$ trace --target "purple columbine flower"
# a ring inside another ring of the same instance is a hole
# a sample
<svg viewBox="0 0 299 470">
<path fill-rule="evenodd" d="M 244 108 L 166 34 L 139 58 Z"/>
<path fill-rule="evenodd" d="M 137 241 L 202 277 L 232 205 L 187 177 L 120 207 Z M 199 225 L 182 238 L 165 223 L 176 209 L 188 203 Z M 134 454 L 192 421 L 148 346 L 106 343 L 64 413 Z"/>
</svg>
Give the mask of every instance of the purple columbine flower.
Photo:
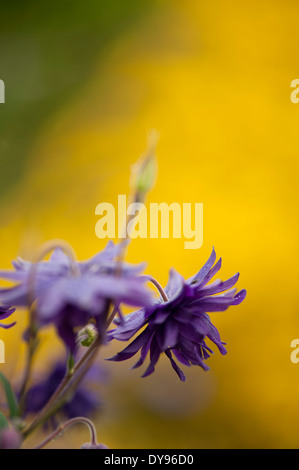
<svg viewBox="0 0 299 470">
<path fill-rule="evenodd" d="M 57 418 L 66 418 L 70 419 L 79 416 L 89 417 L 96 412 L 100 410 L 102 406 L 102 402 L 96 389 L 98 385 L 106 380 L 106 375 L 101 367 L 95 364 L 89 370 L 85 376 L 84 380 L 75 391 L 73 395 L 64 405 L 60 410 L 59 413 L 50 419 L 47 424 L 54 428 L 57 426 Z M 37 413 L 42 410 L 65 376 L 66 368 L 64 361 L 58 361 L 53 367 L 50 373 L 44 379 L 42 378 L 28 390 L 25 413 Z"/>
<path fill-rule="evenodd" d="M 40 326 L 54 324 L 61 338 L 73 354 L 76 347 L 76 336 L 75 329 L 85 326 L 90 320 L 95 320 L 99 333 L 104 334 L 106 324 L 107 310 L 110 301 L 117 306 L 122 302 L 134 306 L 145 306 L 152 301 L 150 291 L 144 286 L 145 278 L 138 275 L 144 267 L 143 263 L 139 265 L 132 265 L 125 263 L 119 264 L 115 259 L 120 253 L 123 248 L 121 244 L 116 245 L 110 241 L 104 250 L 85 262 L 71 262 L 61 249 L 55 249 L 49 261 L 39 262 L 36 270 L 36 274 L 32 280 L 32 263 L 19 259 L 13 263 L 15 270 L 0 270 L 0 277 L 17 282 L 16 286 L 0 289 L 0 301 L 8 305 L 26 307 L 28 303 L 28 299 L 37 300 L 37 320 Z"/>
<path fill-rule="evenodd" d="M 8 307 L 0 306 L 0 328 L 8 329 L 15 325 L 17 323 L 15 322 L 8 324 L 3 324 L 2 321 L 11 316 L 15 309 L 13 308 Z"/>
<path fill-rule="evenodd" d="M 221 268 L 221 257 L 215 265 L 216 255 L 214 250 L 206 263 L 196 275 L 186 280 L 174 269 L 170 270 L 169 280 L 165 290 L 168 300 L 158 299 L 153 307 L 141 309 L 126 316 L 123 325 L 118 319 L 114 322 L 119 326 L 109 332 L 109 339 L 116 339 L 122 341 L 126 341 L 130 339 L 139 331 L 144 328 L 142 332 L 123 350 L 107 360 L 121 361 L 131 358 L 141 349 L 140 358 L 132 368 L 141 367 L 149 351 L 150 355 L 150 363 L 142 377 L 145 377 L 153 373 L 157 362 L 161 354 L 165 352 L 180 380 L 185 381 L 185 376 L 174 360 L 173 356 L 181 363 L 186 366 L 197 365 L 205 370 L 209 369 L 204 361 L 213 353 L 206 343 L 207 338 L 217 346 L 221 354 L 226 354 L 226 350 L 217 329 L 211 322 L 207 312 L 225 311 L 230 305 L 238 305 L 243 301 L 246 295 L 245 289 L 238 292 L 234 287 L 239 277 L 239 273 L 224 282 L 217 280 L 208 285 L 208 283 Z"/>
</svg>

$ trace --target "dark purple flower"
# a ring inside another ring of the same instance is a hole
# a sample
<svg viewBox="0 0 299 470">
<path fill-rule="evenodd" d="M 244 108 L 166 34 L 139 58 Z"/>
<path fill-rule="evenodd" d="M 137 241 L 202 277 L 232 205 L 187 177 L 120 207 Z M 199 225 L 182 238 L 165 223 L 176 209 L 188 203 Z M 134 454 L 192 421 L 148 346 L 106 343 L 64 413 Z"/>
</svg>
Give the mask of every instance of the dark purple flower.
<svg viewBox="0 0 299 470">
<path fill-rule="evenodd" d="M 3 320 L 9 317 L 15 310 L 14 308 L 0 306 L 0 328 L 8 329 L 15 325 L 17 323 L 15 322 L 8 324 L 3 324 L 2 321 Z"/>
<path fill-rule="evenodd" d="M 13 263 L 15 270 L 0 270 L 0 277 L 17 282 L 16 286 L 0 289 L 0 300 L 7 305 L 27 307 L 29 296 L 37 300 L 37 319 L 40 326 L 54 324 L 60 336 L 68 348 L 74 353 L 76 345 L 76 337 L 74 329 L 85 326 L 90 320 L 95 320 L 99 332 L 103 334 L 107 315 L 107 308 L 111 300 L 117 306 L 122 302 L 134 306 L 146 306 L 151 300 L 150 292 L 145 288 L 145 278 L 137 275 L 144 268 L 144 264 L 136 265 L 130 265 L 126 263 L 119 264 L 115 259 L 120 253 L 122 246 L 109 242 L 104 250 L 85 262 L 71 262 L 61 249 L 55 249 L 49 261 L 38 263 L 36 274 L 32 281 L 32 263 L 19 259 Z"/>
<path fill-rule="evenodd" d="M 245 289 L 239 292 L 233 288 L 239 277 L 239 273 L 224 282 L 217 280 L 208 285 L 208 283 L 221 268 L 221 257 L 215 265 L 216 255 L 214 250 L 206 263 L 196 275 L 186 280 L 172 268 L 170 272 L 169 280 L 165 290 L 168 300 L 164 302 L 161 298 L 156 301 L 154 306 L 136 311 L 126 316 L 123 324 L 116 320 L 117 328 L 109 332 L 109 339 L 116 339 L 122 341 L 126 341 L 130 339 L 144 327 L 143 331 L 123 350 L 108 360 L 121 361 L 131 358 L 141 349 L 141 357 L 132 368 L 141 367 L 149 351 L 150 355 L 150 363 L 143 376 L 144 378 L 154 372 L 155 366 L 161 354 L 165 353 L 174 369 L 181 380 L 185 382 L 185 376 L 174 360 L 173 356 L 181 363 L 187 366 L 198 365 L 205 370 L 209 369 L 204 361 L 213 353 L 206 343 L 207 338 L 217 346 L 221 354 L 226 354 L 226 350 L 217 329 L 211 322 L 207 312 L 225 311 L 230 305 L 238 305 L 243 301 L 246 295 Z"/>
<path fill-rule="evenodd" d="M 90 369 L 86 374 L 84 379 L 72 395 L 59 412 L 60 417 L 71 419 L 80 416 L 88 417 L 100 410 L 102 405 L 98 392 L 95 387 L 106 380 L 106 375 L 101 367 L 95 364 Z M 39 381 L 29 389 L 27 396 L 25 413 L 38 413 L 44 407 L 64 378 L 66 371 L 66 366 L 64 362 L 58 361 L 54 366 L 51 372 L 44 378 L 41 377 Z M 56 416 L 50 424 L 56 426 Z"/>
</svg>

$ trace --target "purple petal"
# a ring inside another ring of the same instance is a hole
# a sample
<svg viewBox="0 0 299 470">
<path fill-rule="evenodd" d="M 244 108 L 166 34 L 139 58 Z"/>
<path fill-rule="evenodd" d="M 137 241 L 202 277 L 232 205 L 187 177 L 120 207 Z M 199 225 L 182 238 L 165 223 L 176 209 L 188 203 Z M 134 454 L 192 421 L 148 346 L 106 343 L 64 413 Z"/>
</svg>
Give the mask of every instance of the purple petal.
<svg viewBox="0 0 299 470">
<path fill-rule="evenodd" d="M 184 278 L 173 268 L 169 270 L 169 276 L 168 283 L 164 290 L 168 297 L 171 298 L 177 295 L 181 290 L 184 284 Z"/>
<path fill-rule="evenodd" d="M 129 277 L 125 278 L 108 275 L 87 275 L 89 284 L 93 286 L 94 291 L 101 297 L 108 298 L 134 306 L 146 306 L 152 304 L 152 298 L 151 293 L 144 285 L 144 281 L 137 277 L 133 279 Z"/>
<path fill-rule="evenodd" d="M 142 378 L 146 377 L 150 375 L 154 372 L 156 363 L 157 363 L 160 356 L 161 352 L 155 339 L 154 337 L 151 344 L 150 353 L 150 363 L 144 374 L 143 373 Z"/>
<path fill-rule="evenodd" d="M 0 278 L 3 279 L 11 280 L 17 282 L 24 281 L 27 277 L 27 273 L 23 271 L 2 270 L 0 270 L 0 271 Z"/>
<path fill-rule="evenodd" d="M 247 292 L 244 288 L 243 290 L 239 291 L 239 293 L 235 296 L 233 301 L 231 305 L 239 305 L 245 298 L 247 294 Z"/>
<path fill-rule="evenodd" d="M 111 261 L 100 264 L 96 264 L 90 265 L 88 269 L 83 266 L 84 269 L 81 269 L 82 273 L 87 272 L 94 274 L 109 274 L 122 276 L 135 276 L 142 272 L 147 267 L 147 263 L 143 262 L 138 264 L 133 264 L 122 262 L 118 266 L 117 261 Z M 144 280 L 147 281 L 149 277 L 144 275 Z"/>
<path fill-rule="evenodd" d="M 83 269 L 89 269 L 89 268 L 97 265 L 99 266 L 114 260 L 128 244 L 130 240 L 125 240 L 123 243 L 115 244 L 110 240 L 102 251 L 98 253 L 86 261 L 78 263 Z"/>
<path fill-rule="evenodd" d="M 193 361 L 191 362 L 195 365 L 196 365 L 200 366 L 203 370 L 208 371 L 209 369 L 209 368 L 206 364 L 202 358 L 200 353 L 199 350 L 200 349 L 198 346 L 194 348 L 194 352 L 196 359 Z"/>
<path fill-rule="evenodd" d="M 151 323 L 159 325 L 164 323 L 167 319 L 171 313 L 171 311 L 166 307 L 160 307 L 162 308 L 158 308 L 155 313 L 151 319 Z"/>
<path fill-rule="evenodd" d="M 178 366 L 172 357 L 171 353 L 168 349 L 165 353 L 170 360 L 172 366 L 175 371 L 182 382 L 183 382 L 187 379 L 186 378 L 182 371 Z"/>
<path fill-rule="evenodd" d="M 222 296 L 221 298 L 215 297 L 209 297 L 203 298 L 193 302 L 192 305 L 193 307 L 197 306 L 197 311 L 193 310 L 195 314 L 199 314 L 205 312 L 211 312 L 224 311 L 231 305 L 233 305 L 233 299 L 232 297 L 228 297 Z"/>
<path fill-rule="evenodd" d="M 136 363 L 131 369 L 134 369 L 139 367 L 143 364 L 146 357 L 150 348 L 152 340 L 155 334 L 155 331 L 153 331 L 149 336 L 148 340 L 146 342 L 143 346 L 141 350 L 141 355 L 139 359 Z"/>
<path fill-rule="evenodd" d="M 211 254 L 208 260 L 205 264 L 199 271 L 198 273 L 187 280 L 187 282 L 188 284 L 199 283 L 203 280 L 208 273 L 215 262 L 216 258 L 216 254 L 214 248 L 214 246 Z"/>
<path fill-rule="evenodd" d="M 196 343 L 193 342 L 188 339 L 181 336 L 180 339 L 180 349 L 186 359 L 190 361 L 192 365 L 193 364 L 202 366 L 205 370 L 209 369 L 207 367 L 199 356 L 197 349 L 199 346 L 198 342 Z"/>
<path fill-rule="evenodd" d="M 221 283 L 221 284 L 215 293 L 221 292 L 228 289 L 232 288 L 235 285 L 239 278 L 240 274 L 238 273 L 237 273 L 229 279 Z"/>
<path fill-rule="evenodd" d="M 179 333 L 179 328 L 177 322 L 175 322 L 170 319 L 165 325 L 164 329 L 163 350 L 167 348 L 171 348 L 175 346 L 177 342 Z"/>
<path fill-rule="evenodd" d="M 196 331 L 196 329 L 192 327 L 192 325 L 181 324 L 179 329 L 180 341 L 182 337 L 183 337 L 195 343 L 201 342 L 204 338 L 204 334 L 200 333 L 201 332 Z"/>
<path fill-rule="evenodd" d="M 69 258 L 63 250 L 59 248 L 56 248 L 53 252 L 50 258 L 49 262 L 51 263 L 60 264 L 66 266 L 70 266 L 70 262 L 71 262 Z"/>
<path fill-rule="evenodd" d="M 211 323 L 209 319 L 207 319 L 204 315 L 200 315 L 193 319 L 193 323 L 194 327 L 198 333 L 204 336 L 206 336 L 208 332 L 209 332 L 211 327 Z"/>
<path fill-rule="evenodd" d="M 190 363 L 185 356 L 182 351 L 181 351 L 177 349 L 173 348 L 172 351 L 173 353 L 176 357 L 182 364 L 187 366 L 190 367 L 191 365 Z"/>
<path fill-rule="evenodd" d="M 231 289 L 224 291 L 226 292 L 214 296 L 210 298 L 214 299 L 229 299 L 233 300 L 234 297 L 237 291 L 237 288 L 232 288 Z"/>
<path fill-rule="evenodd" d="M 15 321 L 14 323 L 8 324 L 4 324 L 0 323 L 0 327 L 6 329 L 8 329 L 12 327 L 17 323 Z"/>
<path fill-rule="evenodd" d="M 124 349 L 120 352 L 118 353 L 114 356 L 106 359 L 106 360 L 117 361 L 122 361 L 130 358 L 136 354 L 137 352 L 145 343 L 147 341 L 150 334 L 148 330 L 146 329 L 131 343 Z"/>
<path fill-rule="evenodd" d="M 2 309 L 1 307 L 0 314 L 0 320 L 3 320 L 7 318 L 12 315 L 15 311 L 15 309 L 14 308 L 10 308 L 5 310 L 3 310 L 3 314 L 1 311 Z"/>
<path fill-rule="evenodd" d="M 198 287 L 200 288 L 208 283 L 220 269 L 222 265 L 222 258 L 219 258 L 219 259 L 216 264 L 212 267 L 208 274 L 203 278 Z"/>
<path fill-rule="evenodd" d="M 207 339 L 208 337 L 218 348 L 221 354 L 223 355 L 227 354 L 227 351 L 225 347 L 224 346 L 225 343 L 224 343 L 221 341 L 219 333 L 217 329 L 214 325 L 211 324 L 210 327 L 210 331 L 207 335 Z"/>
<path fill-rule="evenodd" d="M 134 312 L 124 317 L 124 324 L 119 326 L 115 329 L 108 332 L 108 337 L 112 339 L 116 339 L 122 341 L 126 341 L 130 339 L 144 324 L 145 320 L 145 312 L 143 308 L 139 310 Z M 115 323 L 119 323 L 119 319 L 116 319 Z"/>
<path fill-rule="evenodd" d="M 72 326 L 65 322 L 61 322 L 57 327 L 57 330 L 60 337 L 64 343 L 67 348 L 68 348 L 73 354 L 76 348 L 76 336 L 72 327 Z"/>
</svg>

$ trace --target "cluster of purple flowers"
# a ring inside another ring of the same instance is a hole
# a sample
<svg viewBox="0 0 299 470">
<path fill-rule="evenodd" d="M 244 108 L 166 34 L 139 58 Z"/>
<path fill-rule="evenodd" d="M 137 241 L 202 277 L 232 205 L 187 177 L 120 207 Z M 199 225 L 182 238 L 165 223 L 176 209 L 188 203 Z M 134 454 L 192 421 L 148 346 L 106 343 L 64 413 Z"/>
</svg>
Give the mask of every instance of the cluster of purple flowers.
<svg viewBox="0 0 299 470">
<path fill-rule="evenodd" d="M 174 269 L 170 270 L 169 279 L 163 298 L 154 298 L 146 285 L 149 278 L 140 274 L 145 264 L 132 265 L 118 261 L 123 245 L 109 242 L 104 250 L 87 261 L 70 263 L 69 258 L 60 249 L 56 249 L 49 260 L 38 263 L 33 283 L 31 277 L 33 264 L 20 259 L 13 263 L 14 270 L 0 270 L 0 277 L 16 282 L 15 286 L 0 289 L 0 300 L 3 305 L 0 310 L 0 320 L 5 319 L 13 313 L 15 307 L 26 306 L 30 297 L 36 302 L 38 328 L 51 324 L 55 326 L 59 335 L 70 352 L 74 353 L 77 345 L 76 338 L 77 331 L 91 322 L 96 325 L 99 334 L 106 336 L 108 311 L 111 304 L 119 311 L 122 303 L 141 308 L 136 311 L 123 317 L 114 318 L 116 327 L 108 332 L 108 340 L 130 341 L 138 332 L 137 337 L 123 350 L 109 360 L 122 361 L 130 358 L 140 351 L 140 357 L 134 367 L 142 366 L 149 352 L 151 361 L 142 377 L 148 376 L 153 372 L 161 354 L 165 353 L 182 382 L 186 378 L 175 360 L 186 366 L 197 365 L 207 370 L 206 360 L 212 352 L 206 341 L 209 340 L 216 345 L 222 355 L 226 350 L 217 330 L 210 320 L 208 312 L 225 311 L 229 306 L 241 304 L 246 295 L 245 289 L 238 292 L 234 287 L 240 274 L 235 275 L 226 281 L 216 280 L 209 284 L 221 267 L 221 257 L 217 263 L 214 248 L 208 260 L 198 273 L 186 280 Z M 0 323 L 2 327 L 9 327 L 13 325 L 4 325 Z"/>
<path fill-rule="evenodd" d="M 168 282 L 164 290 L 153 277 L 142 274 L 146 263 L 134 265 L 124 262 L 124 251 L 130 237 L 130 216 L 126 220 L 126 240 L 116 245 L 111 240 L 103 250 L 88 260 L 77 262 L 73 250 L 66 242 L 54 240 L 45 244 L 35 263 L 20 258 L 13 262 L 13 269 L 0 271 L 0 278 L 11 283 L 9 287 L 0 288 L 0 328 L 9 329 L 16 324 L 6 322 L 18 308 L 28 308 L 29 324 L 22 337 L 26 342 L 26 360 L 20 387 L 15 393 L 8 379 L 0 371 L 0 385 L 6 397 L 5 414 L 0 411 L 0 449 L 19 448 L 27 437 L 41 426 L 57 425 L 61 418 L 67 419 L 52 432 L 35 449 L 42 448 L 74 424 L 85 424 L 90 430 L 90 442 L 82 445 L 81 449 L 107 449 L 106 444 L 98 443 L 95 426 L 88 417 L 101 408 L 98 391 L 88 386 L 91 381 L 95 384 L 104 380 L 103 371 L 94 361 L 98 348 L 110 341 L 128 342 L 126 347 L 108 360 L 121 361 L 130 359 L 140 351 L 139 357 L 133 368 L 141 367 L 149 355 L 149 362 L 143 374 L 144 378 L 153 373 L 161 355 L 165 355 L 181 381 L 185 381 L 185 376 L 178 364 L 189 367 L 194 364 L 208 371 L 206 361 L 213 352 L 210 343 L 218 348 L 221 354 L 226 354 L 226 349 L 217 329 L 212 323 L 209 316 L 210 312 L 225 311 L 228 307 L 240 304 L 247 294 L 244 289 L 238 292 L 235 286 L 239 277 L 238 273 L 226 281 L 212 280 L 221 268 L 221 257 L 217 262 L 214 249 L 205 265 L 191 278 L 185 279 L 174 269 L 170 269 Z M 37 380 L 33 373 L 33 362 L 39 343 L 39 331 L 51 325 L 66 348 L 67 358 L 64 362 L 57 362 L 51 370 Z M 144 201 L 155 180 L 155 154 L 156 136 L 152 135 L 145 155 L 134 171 L 132 200 L 139 203 Z M 147 287 L 149 282 L 153 283 L 160 293 L 160 297 L 154 296 L 152 290 Z M 122 315 L 122 304 L 138 310 Z M 31 423 L 26 423 L 27 417 L 34 414 Z M 43 260 L 49 252 L 53 252 L 48 261 Z"/>
</svg>

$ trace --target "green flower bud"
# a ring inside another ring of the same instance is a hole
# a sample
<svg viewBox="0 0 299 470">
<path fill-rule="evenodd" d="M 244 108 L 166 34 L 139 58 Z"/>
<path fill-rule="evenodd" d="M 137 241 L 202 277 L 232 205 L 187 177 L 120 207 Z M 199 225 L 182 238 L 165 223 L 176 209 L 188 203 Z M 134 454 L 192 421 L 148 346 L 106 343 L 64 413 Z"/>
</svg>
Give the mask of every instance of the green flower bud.
<svg viewBox="0 0 299 470">
<path fill-rule="evenodd" d="M 132 185 L 135 191 L 140 195 L 144 197 L 146 193 L 150 191 L 154 185 L 156 180 L 157 170 L 157 165 L 155 156 L 157 141 L 158 137 L 156 132 L 152 131 L 149 136 L 147 149 L 144 154 L 139 161 L 133 166 L 132 179 Z"/>
<path fill-rule="evenodd" d="M 93 324 L 89 324 L 80 330 L 77 337 L 77 341 L 82 345 L 86 347 L 89 347 L 94 341 L 97 337 L 98 333 L 96 328 Z"/>
<path fill-rule="evenodd" d="M 156 179 L 157 167 L 155 158 L 152 154 L 151 156 L 147 157 L 145 161 L 142 163 L 136 178 L 135 186 L 137 191 L 143 194 L 149 192 L 154 185 Z"/>
</svg>

